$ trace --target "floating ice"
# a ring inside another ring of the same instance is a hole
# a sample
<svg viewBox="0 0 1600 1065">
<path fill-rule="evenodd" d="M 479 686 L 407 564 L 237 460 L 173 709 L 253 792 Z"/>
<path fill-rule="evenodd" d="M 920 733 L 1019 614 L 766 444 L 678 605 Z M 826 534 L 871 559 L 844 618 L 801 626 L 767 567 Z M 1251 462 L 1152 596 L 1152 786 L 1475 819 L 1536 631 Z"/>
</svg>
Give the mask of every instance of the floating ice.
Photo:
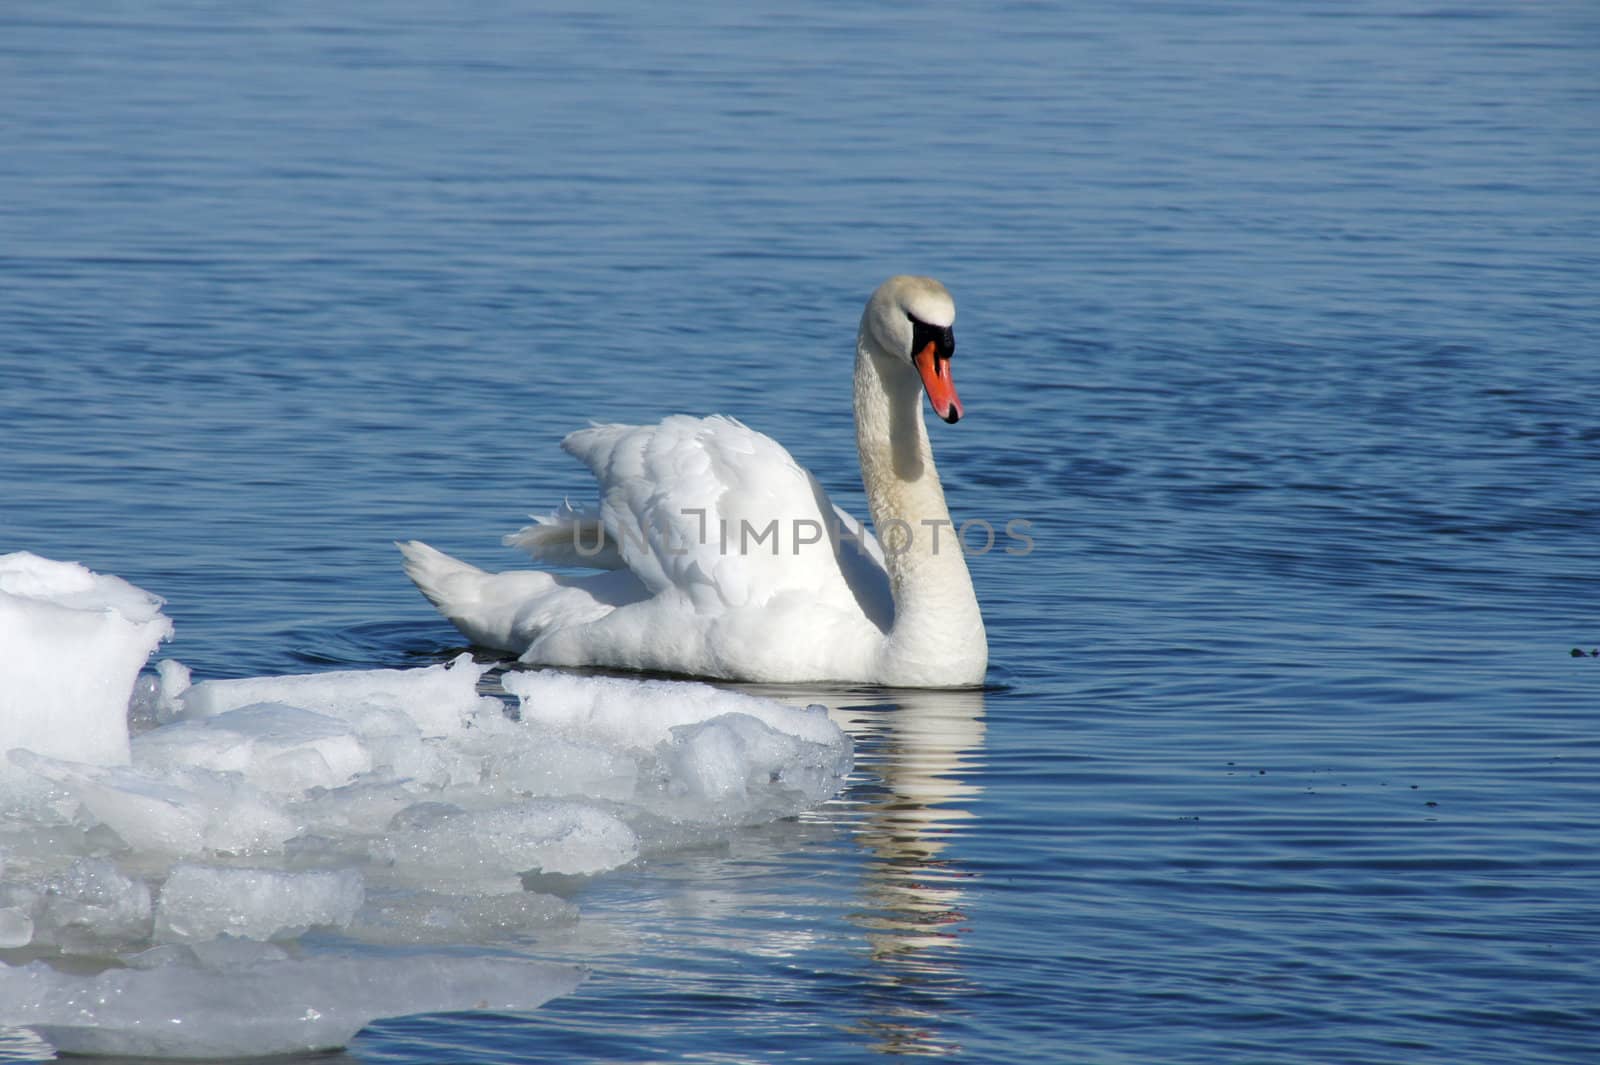
<svg viewBox="0 0 1600 1065">
<path fill-rule="evenodd" d="M 32 920 L 22 909 L 15 907 L 0 907 L 0 948 L 13 948 L 27 945 L 33 939 L 34 927 Z"/>
<path fill-rule="evenodd" d="M 56 562 L 23 551 L 0 556 L 0 647 L 5 653 L 0 668 L 0 753 L 21 746 L 42 754 L 105 765 L 126 763 L 129 758 L 126 714 L 135 678 L 158 643 L 172 635 L 172 623 L 160 612 L 161 600 L 116 577 L 96 574 L 76 563 Z"/>
<path fill-rule="evenodd" d="M 582 803 L 547 799 L 521 801 L 473 812 L 442 804 L 426 804 L 409 810 L 396 818 L 394 831 L 376 844 L 373 855 L 408 870 L 409 877 L 421 870 L 433 882 L 513 880 L 522 873 L 591 874 L 623 866 L 639 855 L 639 840 L 633 830 L 613 815 Z"/>
<path fill-rule="evenodd" d="M 820 706 L 802 709 L 697 682 L 640 680 L 572 675 L 551 670 L 509 674 L 502 680 L 505 690 L 519 697 L 523 716 L 555 729 L 621 747 L 643 750 L 671 738 L 674 727 L 707 721 L 728 713 L 754 718 L 779 731 L 816 744 L 830 746 L 838 742 L 841 734 Z"/>
<path fill-rule="evenodd" d="M 338 787 L 373 769 L 371 751 L 353 727 L 334 717 L 283 704 L 263 703 L 223 712 L 217 716 L 195 721 L 183 721 L 139 735 L 132 740 L 133 760 L 142 767 L 178 770 L 187 767 L 237 773 L 246 781 L 269 792 L 292 795 L 313 787 Z"/>
<path fill-rule="evenodd" d="M 257 953 L 160 948 L 131 958 L 132 965 L 87 976 L 58 970 L 42 962 L 0 967 L 0 1009 L 7 1023 L 35 1030 L 62 1052 L 201 1059 L 281 1054 L 339 1047 L 373 1019 L 415 1013 L 489 1008 L 531 1009 L 576 987 L 584 975 L 577 966 L 498 958 L 415 955 L 384 957 L 339 956 L 293 959 L 268 946 Z"/>
<path fill-rule="evenodd" d="M 146 881 L 123 873 L 114 862 L 103 858 L 79 858 L 49 880 L 30 883 L 10 877 L 0 888 L 0 900 L 21 917 L 30 934 L 27 939 L 8 946 L 34 945 L 72 954 L 112 953 L 118 946 L 147 943 L 151 930 L 152 894 Z"/>
<path fill-rule="evenodd" d="M 557 735 L 579 743 L 599 744 L 635 756 L 636 770 L 626 800 L 683 824 L 750 823 L 791 815 L 830 798 L 851 766 L 851 744 L 821 705 L 801 708 L 693 682 L 639 681 L 544 672 L 505 675 L 503 687 L 520 698 L 522 721 L 552 729 Z"/>
<path fill-rule="evenodd" d="M 168 857 L 206 853 L 249 854 L 281 851 L 283 844 L 298 833 L 297 823 L 287 811 L 235 776 L 177 766 L 164 772 L 137 766 L 108 768 L 50 759 L 20 749 L 10 752 L 10 762 L 40 779 L 55 782 L 80 801 L 76 821 L 87 830 L 98 826 L 109 830 L 129 849 Z"/>
<path fill-rule="evenodd" d="M 205 681 L 188 688 L 179 695 L 186 716 L 205 717 L 260 703 L 285 704 L 344 719 L 358 726 L 371 717 L 398 713 L 414 724 L 425 737 L 449 736 L 461 730 L 464 717 L 484 708 L 499 709 L 498 701 L 478 695 L 477 683 L 490 667 L 475 664 L 467 654 L 450 664 L 410 670 L 375 670 Z"/>
<path fill-rule="evenodd" d="M 27 554 L 0 557 L 0 669 L 0 1024 L 32 1028 L 70 1052 L 206 1057 L 251 1055 L 339 1045 L 370 1018 L 486 1004 L 525 1009 L 576 984 L 576 970 L 513 960 L 419 957 L 414 945 L 478 943 L 516 950 L 553 923 L 574 920 L 575 906 L 533 889 L 604 873 L 666 848 L 721 839 L 736 827 L 791 816 L 832 796 L 851 767 L 851 744 L 820 707 L 801 709 L 704 685 L 524 672 L 501 678 L 518 707 L 482 693 L 487 668 L 469 658 L 422 668 L 194 682 L 174 661 L 135 681 L 139 666 L 170 628 L 156 599 L 121 581 Z M 318 931 L 290 957 L 276 945 Z"/>
<path fill-rule="evenodd" d="M 225 935 L 256 940 L 294 938 L 317 926 L 341 928 L 350 924 L 364 901 L 364 878 L 354 869 L 296 872 L 257 868 L 222 867 L 185 863 L 174 866 L 162 886 L 155 910 L 155 938 L 164 941 L 209 940 Z"/>
<path fill-rule="evenodd" d="M 467 895 L 412 890 L 392 892 L 376 898 L 369 895 L 354 924 L 345 930 L 352 939 L 388 944 L 496 943 L 519 939 L 550 925 L 576 921 L 579 912 L 574 904 L 550 895 L 520 890 L 512 893 Z"/>
</svg>

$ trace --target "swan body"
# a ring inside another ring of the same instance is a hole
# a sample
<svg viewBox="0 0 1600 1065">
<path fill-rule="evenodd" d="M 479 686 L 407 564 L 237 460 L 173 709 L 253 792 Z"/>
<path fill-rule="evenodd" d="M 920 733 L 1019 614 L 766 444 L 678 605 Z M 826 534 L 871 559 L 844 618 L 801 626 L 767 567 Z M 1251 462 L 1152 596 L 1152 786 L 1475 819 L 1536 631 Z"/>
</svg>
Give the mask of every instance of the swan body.
<svg viewBox="0 0 1600 1065">
<path fill-rule="evenodd" d="M 597 425 L 571 433 L 561 446 L 591 470 L 601 490 L 597 506 L 564 506 L 505 539 L 543 563 L 595 570 L 578 576 L 535 570 L 488 573 L 416 541 L 399 544 L 407 573 L 425 595 L 475 644 L 515 653 L 528 665 L 609 667 L 761 682 L 844 681 L 907 687 L 963 687 L 981 684 L 988 661 L 982 618 L 933 460 L 920 405 L 925 389 L 938 416 L 956 422 L 962 410 L 949 376 L 955 306 L 943 286 L 933 279 L 901 276 L 883 283 L 868 302 L 857 338 L 855 394 L 858 452 L 877 537 L 831 503 L 818 481 L 777 442 L 731 418 L 673 416 L 651 426 Z"/>
</svg>

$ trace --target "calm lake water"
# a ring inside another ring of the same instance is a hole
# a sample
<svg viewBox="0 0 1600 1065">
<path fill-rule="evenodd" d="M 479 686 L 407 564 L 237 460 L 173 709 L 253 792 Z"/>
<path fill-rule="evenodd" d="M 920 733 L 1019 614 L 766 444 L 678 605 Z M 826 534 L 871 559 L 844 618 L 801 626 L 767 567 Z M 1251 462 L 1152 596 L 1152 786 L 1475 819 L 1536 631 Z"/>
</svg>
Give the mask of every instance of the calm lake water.
<svg viewBox="0 0 1600 1065">
<path fill-rule="evenodd" d="M 957 520 L 1031 521 L 1032 553 L 972 558 L 991 641 L 991 687 L 977 694 L 815 689 L 778 694 L 828 703 L 857 739 L 858 767 L 845 794 L 807 817 L 750 831 L 724 850 L 677 854 L 576 888 L 582 919 L 532 949 L 593 967 L 586 985 L 534 1013 L 384 1021 L 347 1052 L 366 1063 L 867 1061 L 904 1052 L 986 1062 L 1578 1063 L 1600 1057 L 1600 658 L 1600 576 L 1600 9 L 1590 3 L 733 4 L 67 4 L 12 0 L 0 13 L 0 547 L 77 560 L 166 596 L 179 635 L 166 651 L 207 677 L 426 664 L 461 642 L 403 578 L 392 539 L 417 537 L 493 569 L 519 564 L 497 537 L 587 483 L 556 442 L 585 422 L 726 411 L 779 438 L 847 505 L 862 510 L 849 406 L 851 343 L 863 300 L 891 272 L 934 273 L 959 303 L 957 374 L 968 418 L 932 433 Z"/>
</svg>

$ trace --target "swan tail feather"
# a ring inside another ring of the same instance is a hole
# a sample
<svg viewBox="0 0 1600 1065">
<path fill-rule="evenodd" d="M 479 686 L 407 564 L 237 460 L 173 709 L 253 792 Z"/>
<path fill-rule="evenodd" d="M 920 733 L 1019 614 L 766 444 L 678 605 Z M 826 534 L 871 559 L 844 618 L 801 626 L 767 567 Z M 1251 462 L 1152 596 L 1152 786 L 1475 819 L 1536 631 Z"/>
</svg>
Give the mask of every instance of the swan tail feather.
<svg viewBox="0 0 1600 1065">
<path fill-rule="evenodd" d="M 461 598 L 465 587 L 488 575 L 485 571 L 454 558 L 421 541 L 396 541 L 395 545 L 402 553 L 404 571 L 426 598 L 448 616 L 451 604 Z"/>
<path fill-rule="evenodd" d="M 533 523 L 503 538 L 505 545 L 525 550 L 534 560 L 548 564 L 610 570 L 623 568 L 625 564 L 619 548 L 618 537 L 610 533 L 598 511 L 574 506 L 565 500 L 560 509 L 548 515 L 531 515 Z"/>
<path fill-rule="evenodd" d="M 529 600 L 549 593 L 554 584 L 551 574 L 535 571 L 488 572 L 455 558 L 419 541 L 395 542 L 402 555 L 405 572 L 425 597 L 475 645 L 520 654 L 538 633 L 523 608 Z"/>
</svg>

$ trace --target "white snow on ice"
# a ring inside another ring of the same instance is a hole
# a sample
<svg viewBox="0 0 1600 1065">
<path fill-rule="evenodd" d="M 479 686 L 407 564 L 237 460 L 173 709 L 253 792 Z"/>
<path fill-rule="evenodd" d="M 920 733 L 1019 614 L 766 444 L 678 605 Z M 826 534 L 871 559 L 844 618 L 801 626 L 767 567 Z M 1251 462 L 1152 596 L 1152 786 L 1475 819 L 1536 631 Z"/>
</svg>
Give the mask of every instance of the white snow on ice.
<svg viewBox="0 0 1600 1065">
<path fill-rule="evenodd" d="M 38 753 L 100 764 L 116 764 L 128 761 L 127 703 L 135 678 L 158 643 L 173 634 L 171 622 L 160 612 L 161 600 L 116 577 L 95 574 L 79 564 L 52 561 L 23 551 L 0 556 L 0 647 L 5 655 L 0 693 L 0 750 L 23 746 Z"/>
<path fill-rule="evenodd" d="M 188 669 L 168 660 L 139 675 L 154 647 L 173 632 L 157 597 L 79 566 L 22 553 L 0 556 L 0 922 L 0 1024 L 34 1030 L 63 1051 L 195 1058 L 251 1055 L 338 1046 L 374 1017 L 479 1006 L 530 1008 L 577 985 L 578 968 L 507 955 L 553 924 L 576 919 L 573 905 L 536 888 L 616 869 L 657 851 L 719 839 L 738 826 L 791 816 L 834 795 L 851 765 L 850 742 L 819 706 L 802 709 L 701 684 L 582 677 L 551 672 L 506 674 L 501 681 L 517 705 L 483 693 L 487 668 L 463 654 L 451 663 L 410 670 L 371 670 L 191 683 Z M 427 953 L 444 944 L 494 944 L 493 956 Z"/>
</svg>

